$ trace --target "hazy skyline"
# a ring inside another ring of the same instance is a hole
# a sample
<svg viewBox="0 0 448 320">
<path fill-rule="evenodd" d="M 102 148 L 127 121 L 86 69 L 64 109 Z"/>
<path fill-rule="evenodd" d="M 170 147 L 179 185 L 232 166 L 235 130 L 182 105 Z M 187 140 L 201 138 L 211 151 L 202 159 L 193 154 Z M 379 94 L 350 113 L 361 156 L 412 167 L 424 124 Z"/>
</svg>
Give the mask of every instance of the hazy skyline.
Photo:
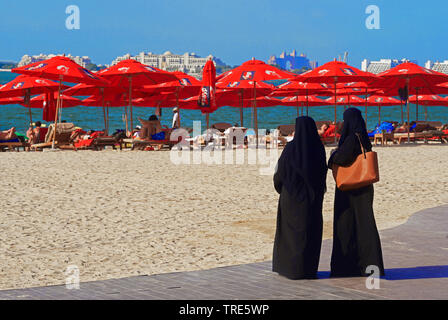
<svg viewBox="0 0 448 320">
<path fill-rule="evenodd" d="M 444 24 L 445 10 L 448 6 L 444 1 L 434 0 L 416 4 L 399 0 L 366 1 L 362 0 L 347 0 L 343 2 L 328 0 L 315 1 L 285 0 L 281 4 L 273 0 L 243 1 L 229 0 L 225 1 L 205 0 L 162 0 L 152 1 L 134 0 L 129 4 L 116 1 L 96 1 L 76 0 L 72 1 L 50 0 L 42 2 L 9 2 L 0 4 L 2 18 L 0 25 L 2 40 L 0 44 L 0 60 L 19 61 L 24 54 L 68 53 L 81 56 L 88 55 L 96 64 L 108 64 L 118 56 L 128 53 L 135 55 L 142 51 L 161 54 L 167 50 L 179 54 L 194 52 L 202 57 L 213 54 L 229 65 L 237 65 L 253 57 L 266 61 L 270 55 L 278 55 L 284 50 L 289 52 L 295 49 L 322 64 L 349 51 L 348 63 L 359 67 L 362 59 L 399 58 L 416 59 L 421 65 L 427 60 L 448 60 L 448 44 L 443 40 L 448 27 Z M 376 5 L 380 10 L 381 30 L 368 30 L 364 23 L 368 16 L 365 12 L 367 5 Z M 77 5 L 80 10 L 80 30 L 68 30 L 64 24 L 68 15 L 65 11 L 68 5 Z"/>
</svg>

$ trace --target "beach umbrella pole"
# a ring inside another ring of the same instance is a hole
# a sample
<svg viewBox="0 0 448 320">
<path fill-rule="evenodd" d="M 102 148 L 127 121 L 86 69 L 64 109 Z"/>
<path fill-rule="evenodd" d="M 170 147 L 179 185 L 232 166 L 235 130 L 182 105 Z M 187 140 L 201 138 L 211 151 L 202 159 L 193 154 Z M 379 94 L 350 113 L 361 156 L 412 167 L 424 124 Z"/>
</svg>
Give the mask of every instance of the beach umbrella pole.
<svg viewBox="0 0 448 320">
<path fill-rule="evenodd" d="M 129 80 L 129 101 L 130 117 L 130 121 L 131 129 L 130 127 L 131 133 L 131 138 L 132 136 L 132 131 L 134 127 L 133 126 L 133 118 L 132 101 L 132 77 L 130 77 Z"/>
<path fill-rule="evenodd" d="M 337 93 L 337 87 L 336 89 L 337 81 L 337 77 L 335 77 L 334 80 L 334 124 L 336 129 L 337 127 Z M 338 130 L 335 130 L 335 135 L 334 142 L 337 143 L 337 138 L 336 131 Z"/>
<path fill-rule="evenodd" d="M 54 129 L 52 143 L 52 149 L 56 148 L 55 147 L 55 140 L 57 128 L 58 115 L 60 104 L 61 97 L 62 79 L 62 75 L 60 78 L 59 84 L 57 101 L 56 106 L 55 114 Z"/>
<path fill-rule="evenodd" d="M 418 121 L 418 88 L 416 88 L 416 121 Z"/>
<path fill-rule="evenodd" d="M 243 96 L 243 90 L 241 90 L 238 94 L 240 97 L 240 126 L 243 127 L 244 127 L 243 122 L 243 109 L 244 105 Z"/>
<path fill-rule="evenodd" d="M 410 130 L 409 113 L 409 93 L 406 98 L 407 114 L 407 142 L 410 143 Z M 406 83 L 406 88 L 409 88 L 409 78 L 406 79 L 407 85 Z M 407 92 L 409 92 L 408 89 Z"/>
</svg>

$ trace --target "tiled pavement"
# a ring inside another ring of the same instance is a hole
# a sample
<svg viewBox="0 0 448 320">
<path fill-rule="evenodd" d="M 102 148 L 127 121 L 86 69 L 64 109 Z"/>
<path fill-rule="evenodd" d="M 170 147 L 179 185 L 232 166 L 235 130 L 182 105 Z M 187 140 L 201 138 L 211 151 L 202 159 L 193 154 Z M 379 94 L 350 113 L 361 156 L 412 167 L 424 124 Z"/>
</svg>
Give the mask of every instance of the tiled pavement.
<svg viewBox="0 0 448 320">
<path fill-rule="evenodd" d="M 415 214 L 403 225 L 380 232 L 382 242 L 386 274 L 385 279 L 381 279 L 379 289 L 366 289 L 366 278 L 328 278 L 329 260 L 331 252 L 331 240 L 323 241 L 319 276 L 319 280 L 289 280 L 271 272 L 271 261 L 199 271 L 142 276 L 82 283 L 79 290 L 56 286 L 0 291 L 0 299 L 127 299 L 224 300 L 236 299 L 240 300 L 307 299 L 448 299 L 448 205 L 419 212 Z"/>
</svg>

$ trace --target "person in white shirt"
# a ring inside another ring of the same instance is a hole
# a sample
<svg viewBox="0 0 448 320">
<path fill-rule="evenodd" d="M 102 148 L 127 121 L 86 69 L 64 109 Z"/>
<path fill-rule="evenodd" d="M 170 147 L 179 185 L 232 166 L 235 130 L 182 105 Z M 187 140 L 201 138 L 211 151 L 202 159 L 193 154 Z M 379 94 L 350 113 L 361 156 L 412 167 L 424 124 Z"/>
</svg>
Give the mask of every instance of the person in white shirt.
<svg viewBox="0 0 448 320">
<path fill-rule="evenodd" d="M 173 129 L 180 128 L 180 116 L 178 107 L 174 107 L 176 108 L 173 108 L 173 114 L 172 127 Z"/>
</svg>

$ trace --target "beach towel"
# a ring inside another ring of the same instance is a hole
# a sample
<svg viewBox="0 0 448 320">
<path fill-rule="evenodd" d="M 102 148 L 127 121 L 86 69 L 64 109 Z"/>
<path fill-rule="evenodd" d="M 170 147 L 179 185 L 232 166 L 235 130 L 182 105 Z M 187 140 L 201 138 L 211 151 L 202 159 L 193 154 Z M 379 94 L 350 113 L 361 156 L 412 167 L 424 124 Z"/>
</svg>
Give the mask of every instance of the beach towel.
<svg viewBox="0 0 448 320">
<path fill-rule="evenodd" d="M 375 130 L 369 133 L 368 132 L 369 137 L 373 137 L 376 135 L 374 134 L 379 134 L 384 132 L 389 133 L 393 132 L 394 128 L 392 123 L 388 122 L 383 122 L 375 128 Z"/>
<path fill-rule="evenodd" d="M 327 129 L 322 135 L 323 138 L 334 137 L 335 135 L 336 128 L 336 126 L 332 124 L 331 123 Z M 338 134 L 336 134 L 337 136 L 341 136 Z"/>
<path fill-rule="evenodd" d="M 151 137 L 152 140 L 164 140 L 165 138 L 165 132 L 158 132 L 160 133 L 153 134 Z"/>
<path fill-rule="evenodd" d="M 16 142 L 20 142 L 19 138 L 13 138 L 15 139 L 5 140 L 0 140 L 0 143 L 5 143 Z"/>
</svg>

